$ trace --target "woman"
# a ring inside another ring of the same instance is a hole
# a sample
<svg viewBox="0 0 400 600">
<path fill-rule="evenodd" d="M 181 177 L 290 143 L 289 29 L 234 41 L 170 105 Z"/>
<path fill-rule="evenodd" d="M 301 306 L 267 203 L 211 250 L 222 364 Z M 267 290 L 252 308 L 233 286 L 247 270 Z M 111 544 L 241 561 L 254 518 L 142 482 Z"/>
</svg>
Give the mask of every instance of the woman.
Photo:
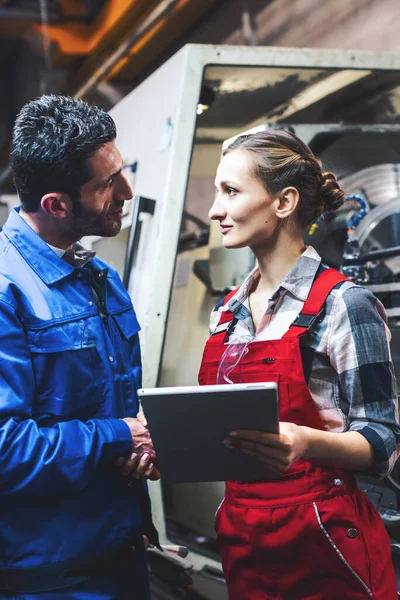
<svg viewBox="0 0 400 600">
<path fill-rule="evenodd" d="M 225 498 L 216 517 L 217 534 L 230 600 L 322 600 L 355 599 L 396 600 L 397 594 L 388 536 L 379 515 L 357 486 L 353 472 L 367 472 L 384 478 L 396 462 L 400 437 L 394 376 L 388 345 L 389 334 L 382 305 L 371 293 L 355 284 L 336 271 L 322 266 L 320 257 L 312 247 L 305 248 L 301 232 L 325 211 L 340 207 L 344 195 L 332 173 L 322 173 L 321 164 L 308 147 L 292 133 L 276 130 L 238 137 L 225 151 L 216 175 L 216 197 L 210 212 L 211 219 L 219 220 L 225 248 L 251 247 L 258 264 L 239 289 L 218 303 L 211 316 L 211 336 L 205 347 L 199 377 L 200 384 L 275 381 L 279 383 L 280 435 L 256 431 L 234 431 L 225 441 L 226 446 L 265 463 L 266 473 L 273 473 L 276 479 L 253 483 L 227 482 Z"/>
</svg>

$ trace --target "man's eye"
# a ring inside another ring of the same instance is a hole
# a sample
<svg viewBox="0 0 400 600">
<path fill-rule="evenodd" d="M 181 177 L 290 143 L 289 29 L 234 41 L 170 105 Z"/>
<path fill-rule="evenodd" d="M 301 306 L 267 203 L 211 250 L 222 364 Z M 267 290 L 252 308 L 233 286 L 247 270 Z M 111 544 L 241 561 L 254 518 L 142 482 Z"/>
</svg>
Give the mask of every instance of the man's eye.
<svg viewBox="0 0 400 600">
<path fill-rule="evenodd" d="M 112 178 L 108 181 L 107 186 L 110 187 L 111 187 L 114 181 L 114 178 Z"/>
</svg>

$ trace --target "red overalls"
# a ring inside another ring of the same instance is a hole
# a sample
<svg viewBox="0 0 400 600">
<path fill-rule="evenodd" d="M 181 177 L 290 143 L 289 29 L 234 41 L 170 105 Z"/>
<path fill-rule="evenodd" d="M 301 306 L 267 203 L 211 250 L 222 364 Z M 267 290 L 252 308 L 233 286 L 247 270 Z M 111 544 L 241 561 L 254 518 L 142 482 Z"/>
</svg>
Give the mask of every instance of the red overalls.
<svg viewBox="0 0 400 600">
<path fill-rule="evenodd" d="M 358 488 L 353 475 L 340 469 L 325 468 L 300 459 L 278 481 L 249 483 L 227 482 L 225 498 L 216 516 L 217 537 L 230 600 L 335 600 L 354 599 L 397 600 L 396 581 L 392 564 L 389 538 L 379 515 L 367 498 Z M 323 307 L 326 299 L 332 288 L 346 278 L 335 270 L 329 269 L 321 274 L 314 283 L 300 316 L 280 340 L 253 342 L 249 344 L 247 354 L 229 375 L 232 382 L 249 382 L 278 381 L 280 420 L 320 429 L 325 429 L 304 378 L 299 342 Z M 206 345 L 199 374 L 200 385 L 215 384 L 220 359 L 226 347 L 225 331 L 211 336 Z M 233 320 L 233 314 L 228 311 L 222 313 L 220 324 Z"/>
</svg>

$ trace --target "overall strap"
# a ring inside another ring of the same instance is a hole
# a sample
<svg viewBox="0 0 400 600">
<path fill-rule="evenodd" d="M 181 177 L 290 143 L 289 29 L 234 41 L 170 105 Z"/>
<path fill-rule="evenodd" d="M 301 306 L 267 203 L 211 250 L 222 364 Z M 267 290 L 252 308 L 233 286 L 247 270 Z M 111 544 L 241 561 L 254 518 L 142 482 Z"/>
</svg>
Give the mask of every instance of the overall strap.
<svg viewBox="0 0 400 600">
<path fill-rule="evenodd" d="M 345 276 L 335 269 L 330 268 L 322 272 L 315 281 L 312 286 L 310 292 L 301 312 L 289 328 L 282 338 L 295 337 L 299 337 L 305 334 L 313 325 L 320 316 L 323 310 L 327 297 L 334 287 L 340 283 L 348 280 Z"/>
</svg>

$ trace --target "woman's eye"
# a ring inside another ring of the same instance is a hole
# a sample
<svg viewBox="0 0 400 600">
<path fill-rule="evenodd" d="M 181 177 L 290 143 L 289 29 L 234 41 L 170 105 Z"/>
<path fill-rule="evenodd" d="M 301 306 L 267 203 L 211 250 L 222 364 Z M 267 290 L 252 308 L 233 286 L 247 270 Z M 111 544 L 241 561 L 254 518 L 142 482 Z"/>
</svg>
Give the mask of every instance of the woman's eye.
<svg viewBox="0 0 400 600">
<path fill-rule="evenodd" d="M 233 188 L 229 187 L 227 189 L 228 196 L 232 196 L 236 194 L 237 192 L 237 190 Z"/>
</svg>

